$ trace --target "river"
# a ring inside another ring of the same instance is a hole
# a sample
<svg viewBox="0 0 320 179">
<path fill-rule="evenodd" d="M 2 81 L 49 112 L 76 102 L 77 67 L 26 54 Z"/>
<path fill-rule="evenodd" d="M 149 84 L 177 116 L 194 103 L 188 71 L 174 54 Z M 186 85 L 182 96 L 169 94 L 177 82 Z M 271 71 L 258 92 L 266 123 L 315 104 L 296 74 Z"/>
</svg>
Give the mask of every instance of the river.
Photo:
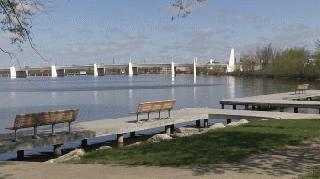
<svg viewBox="0 0 320 179">
<path fill-rule="evenodd" d="M 304 83 L 295 81 L 258 78 L 250 78 L 227 76 L 198 76 L 195 84 L 193 80 L 193 75 L 177 75 L 173 83 L 169 75 L 140 75 L 131 77 L 118 75 L 120 76 L 104 76 L 100 77 L 86 76 L 72 76 L 60 78 L 42 77 L 32 77 L 25 79 L 18 79 L 0 78 L 0 133 L 10 132 L 3 128 L 12 126 L 16 114 L 30 113 L 37 112 L 68 108 L 76 108 L 80 109 L 78 118 L 76 122 L 95 120 L 120 117 L 128 115 L 128 113 L 136 111 L 138 103 L 149 101 L 172 99 L 175 98 L 177 101 L 175 108 L 199 107 L 213 107 L 220 108 L 219 100 L 226 98 L 242 97 L 247 96 L 289 91 L 293 90 L 298 83 Z M 312 88 L 317 88 L 317 84 L 313 83 Z"/>
</svg>

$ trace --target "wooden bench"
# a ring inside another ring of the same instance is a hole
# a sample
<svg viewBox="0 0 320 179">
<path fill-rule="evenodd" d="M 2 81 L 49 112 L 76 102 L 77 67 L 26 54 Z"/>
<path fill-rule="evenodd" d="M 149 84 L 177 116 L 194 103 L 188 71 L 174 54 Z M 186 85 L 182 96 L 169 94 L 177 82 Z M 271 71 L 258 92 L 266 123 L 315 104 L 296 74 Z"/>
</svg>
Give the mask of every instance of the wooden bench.
<svg viewBox="0 0 320 179">
<path fill-rule="evenodd" d="M 300 93 L 305 94 L 303 93 L 307 90 L 309 90 L 309 86 L 311 85 L 308 84 L 301 84 L 297 85 L 297 86 L 295 90 L 295 94 L 302 94 Z"/>
<path fill-rule="evenodd" d="M 38 139 L 37 132 L 37 128 L 38 126 L 51 125 L 51 135 L 55 134 L 54 128 L 55 124 L 64 123 L 68 122 L 68 131 L 70 134 L 71 130 L 71 122 L 75 121 L 78 113 L 80 111 L 77 109 L 68 109 L 64 110 L 60 110 L 45 112 L 38 113 L 24 114 L 16 115 L 15 121 L 14 122 L 13 127 L 5 128 L 9 130 L 14 130 L 14 141 L 17 141 L 17 130 L 20 129 L 29 128 L 33 127 L 34 131 L 33 133 L 33 137 L 34 139 Z"/>
<path fill-rule="evenodd" d="M 139 114 L 146 113 L 148 114 L 148 121 L 150 118 L 150 113 L 153 112 L 158 112 L 159 114 L 159 118 L 160 120 L 161 111 L 166 110 L 168 111 L 168 115 L 170 119 L 171 113 L 171 111 L 173 107 L 176 102 L 176 100 L 174 99 L 172 100 L 158 101 L 152 102 L 148 102 L 140 103 L 138 106 L 137 112 L 135 112 L 133 113 L 137 115 L 137 122 L 139 122 Z"/>
</svg>

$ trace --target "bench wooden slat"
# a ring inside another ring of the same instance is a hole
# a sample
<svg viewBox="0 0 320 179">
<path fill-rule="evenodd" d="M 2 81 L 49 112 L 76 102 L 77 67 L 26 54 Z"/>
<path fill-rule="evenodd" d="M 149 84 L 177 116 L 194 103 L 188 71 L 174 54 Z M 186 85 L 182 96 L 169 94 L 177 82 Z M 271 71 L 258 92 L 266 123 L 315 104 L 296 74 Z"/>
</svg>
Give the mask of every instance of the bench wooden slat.
<svg viewBox="0 0 320 179">
<path fill-rule="evenodd" d="M 160 111 L 164 110 L 168 110 L 169 114 L 169 118 L 170 116 L 170 111 L 171 111 L 173 107 L 176 102 L 176 100 L 174 99 L 172 100 L 160 101 L 148 102 L 140 103 L 138 106 L 137 112 L 134 113 L 137 115 L 137 121 L 139 121 L 139 117 L 138 119 L 139 114 L 144 113 L 148 113 L 148 120 L 149 118 L 149 113 L 154 112 L 159 112 L 159 119 L 160 117 Z"/>
<path fill-rule="evenodd" d="M 60 110 L 45 112 L 26 114 L 22 114 L 18 115 L 17 114 L 14 122 L 13 127 L 9 127 L 5 129 L 11 130 L 15 130 L 15 141 L 16 139 L 16 130 L 24 128 L 27 128 L 34 127 L 34 137 L 36 137 L 36 128 L 39 126 L 48 125 L 52 125 L 52 134 L 54 134 L 54 126 L 55 124 L 68 122 L 69 124 L 69 133 L 71 129 L 70 123 L 76 120 L 77 114 L 78 116 L 79 109 L 68 109 L 66 110 Z"/>
</svg>

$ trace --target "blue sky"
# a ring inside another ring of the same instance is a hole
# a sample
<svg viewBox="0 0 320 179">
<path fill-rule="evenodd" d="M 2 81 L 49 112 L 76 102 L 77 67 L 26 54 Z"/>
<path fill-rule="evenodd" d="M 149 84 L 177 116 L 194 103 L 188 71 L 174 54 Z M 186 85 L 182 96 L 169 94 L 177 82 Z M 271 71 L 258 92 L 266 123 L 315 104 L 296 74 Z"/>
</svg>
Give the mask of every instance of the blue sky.
<svg viewBox="0 0 320 179">
<path fill-rule="evenodd" d="M 171 20 L 171 16 L 177 13 L 170 6 L 172 0 L 60 0 L 43 2 L 48 8 L 47 12 L 36 15 L 33 20 L 33 39 L 39 50 L 51 62 L 45 62 L 32 52 L 27 45 L 23 45 L 24 51 L 19 53 L 14 46 L 8 45 L 8 41 L 4 36 L 0 36 L 0 45 L 17 52 L 21 65 L 40 66 L 47 66 L 53 64 L 61 65 L 103 63 L 112 63 L 114 57 L 116 63 L 127 63 L 131 55 L 134 62 L 170 62 L 172 56 L 174 61 L 181 62 L 192 61 L 193 57 L 197 56 L 201 62 L 205 62 L 212 58 L 221 61 L 226 61 L 229 55 L 230 48 L 234 47 L 237 55 L 252 52 L 257 48 L 270 43 L 279 48 L 298 47 L 305 47 L 313 51 L 315 39 L 320 39 L 320 13 L 318 9 L 320 5 L 320 0 L 270 0 L 266 1 L 260 0 L 209 0 L 200 7 L 194 9 L 188 17 Z M 0 68 L 5 68 L 11 66 L 13 62 L 5 55 L 1 54 Z"/>
</svg>

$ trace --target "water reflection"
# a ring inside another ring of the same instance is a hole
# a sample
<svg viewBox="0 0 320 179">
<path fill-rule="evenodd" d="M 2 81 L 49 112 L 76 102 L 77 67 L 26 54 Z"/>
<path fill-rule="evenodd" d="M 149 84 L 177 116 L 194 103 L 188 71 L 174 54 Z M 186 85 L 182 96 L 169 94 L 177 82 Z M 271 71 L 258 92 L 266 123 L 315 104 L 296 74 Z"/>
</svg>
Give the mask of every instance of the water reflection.
<svg viewBox="0 0 320 179">
<path fill-rule="evenodd" d="M 52 98 L 51 103 L 52 105 L 56 105 L 57 103 L 57 93 L 55 92 L 51 92 L 51 100 Z"/>
<path fill-rule="evenodd" d="M 236 89 L 235 91 L 235 77 L 233 76 L 228 76 L 227 78 L 228 84 L 229 99 L 230 98 L 235 98 L 236 94 L 235 93 Z"/>
<path fill-rule="evenodd" d="M 288 91 L 293 89 L 297 82 L 294 82 L 268 79 L 252 78 L 245 78 L 221 76 L 216 77 L 212 76 L 197 76 L 197 84 L 193 83 L 193 75 L 177 75 L 174 82 L 170 80 L 171 76 L 159 75 L 139 75 L 131 77 L 118 75 L 120 76 L 103 76 L 98 78 L 94 78 L 89 76 L 56 78 L 56 79 L 42 77 L 25 79 L 9 80 L 5 78 L 0 79 L 0 119 L 0 126 L 8 126 L 16 114 L 64 108 L 75 107 L 81 109 L 77 121 L 84 121 L 125 116 L 136 109 L 138 102 L 161 100 L 172 98 L 177 99 L 175 109 L 190 107 L 212 107 L 219 108 L 219 100 L 225 98 L 229 98 Z M 312 86 L 315 90 L 319 84 L 313 83 Z M 6 132 L 4 128 L 0 128 L 0 133 Z M 29 85 L 31 83 L 36 85 Z"/>
</svg>

